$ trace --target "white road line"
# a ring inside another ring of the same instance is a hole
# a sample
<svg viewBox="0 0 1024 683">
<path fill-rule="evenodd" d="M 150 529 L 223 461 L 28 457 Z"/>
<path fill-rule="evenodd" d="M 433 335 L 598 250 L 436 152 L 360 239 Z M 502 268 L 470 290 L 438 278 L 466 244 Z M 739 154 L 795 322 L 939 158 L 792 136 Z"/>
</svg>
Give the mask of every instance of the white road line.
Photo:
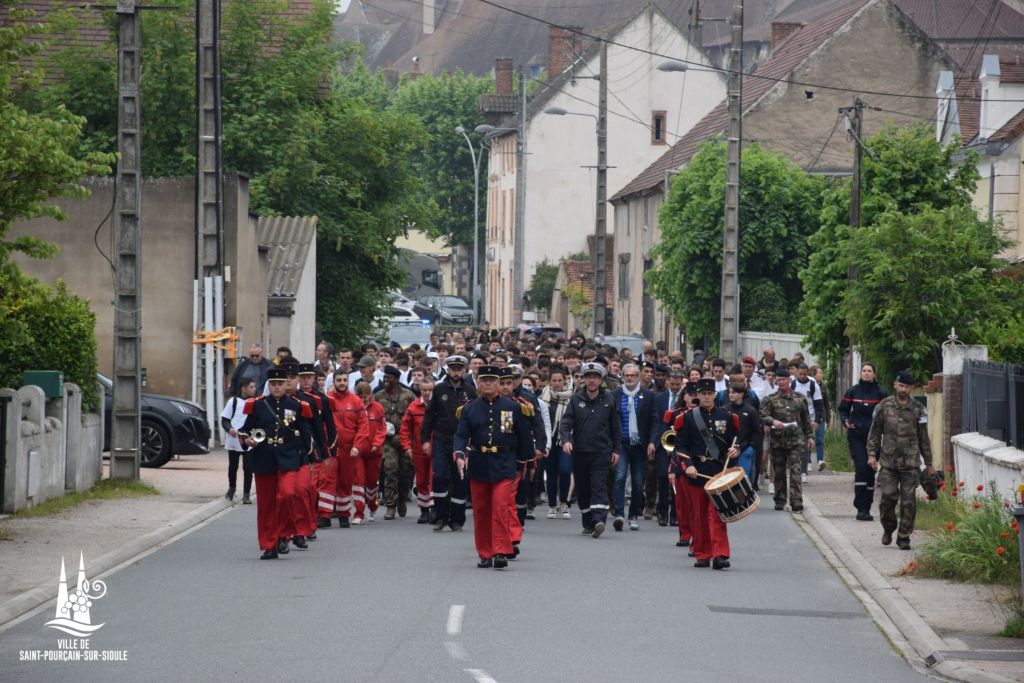
<svg viewBox="0 0 1024 683">
<path fill-rule="evenodd" d="M 458 636 L 461 631 L 465 607 L 464 605 L 451 605 L 447 621 L 447 634 L 450 636 Z"/>
<path fill-rule="evenodd" d="M 462 644 L 456 641 L 445 641 L 445 647 L 449 655 L 454 659 L 460 661 L 467 661 L 469 658 L 468 653 L 462 645 Z"/>
<path fill-rule="evenodd" d="M 463 670 L 473 676 L 477 683 L 498 683 L 493 679 L 484 670 L 476 669 L 465 669 Z"/>
</svg>

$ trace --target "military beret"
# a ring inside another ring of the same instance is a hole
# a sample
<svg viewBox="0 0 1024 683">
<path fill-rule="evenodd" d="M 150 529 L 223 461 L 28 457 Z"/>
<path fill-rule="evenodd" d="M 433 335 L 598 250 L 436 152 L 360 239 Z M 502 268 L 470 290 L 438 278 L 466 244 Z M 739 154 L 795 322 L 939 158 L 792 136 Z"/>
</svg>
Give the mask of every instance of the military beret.
<svg viewBox="0 0 1024 683">
<path fill-rule="evenodd" d="M 776 377 L 779 378 L 784 378 L 782 377 L 788 378 L 792 376 L 790 372 L 787 368 L 781 367 L 776 371 Z"/>
<path fill-rule="evenodd" d="M 703 378 L 697 381 L 696 386 L 697 392 L 702 392 L 706 391 L 715 392 L 716 390 L 716 381 L 712 378 Z"/>
<path fill-rule="evenodd" d="M 268 369 L 268 381 L 284 381 L 287 379 L 288 373 L 286 369 L 278 367 Z"/>
<path fill-rule="evenodd" d="M 452 366 L 463 367 L 467 364 L 467 360 L 464 356 L 460 355 L 450 355 L 446 360 L 446 366 Z"/>
<path fill-rule="evenodd" d="M 745 355 L 742 359 L 742 363 L 756 365 L 757 361 L 751 356 L 749 355 Z"/>
<path fill-rule="evenodd" d="M 905 370 L 903 371 L 899 371 L 896 376 L 895 381 L 904 384 L 912 386 L 916 383 L 913 377 L 910 372 Z"/>
<path fill-rule="evenodd" d="M 369 367 L 373 367 L 376 365 L 376 361 L 374 357 L 368 354 L 364 354 L 358 361 L 357 366 L 361 368 Z"/>
<path fill-rule="evenodd" d="M 388 365 L 383 369 L 383 373 L 388 376 L 391 376 L 397 378 L 401 378 L 401 372 L 398 368 Z"/>
<path fill-rule="evenodd" d="M 605 368 L 601 364 L 592 362 L 584 363 L 580 366 L 580 374 L 584 377 L 591 374 L 595 374 L 599 376 L 603 379 L 606 374 Z"/>
<path fill-rule="evenodd" d="M 492 365 L 485 365 L 480 367 L 477 373 L 478 379 L 488 378 L 493 379 L 498 379 L 500 376 L 500 370 L 502 369 Z"/>
<path fill-rule="evenodd" d="M 299 375 L 308 374 L 315 374 L 316 370 L 313 364 L 309 363 L 300 363 L 297 369 Z"/>
</svg>

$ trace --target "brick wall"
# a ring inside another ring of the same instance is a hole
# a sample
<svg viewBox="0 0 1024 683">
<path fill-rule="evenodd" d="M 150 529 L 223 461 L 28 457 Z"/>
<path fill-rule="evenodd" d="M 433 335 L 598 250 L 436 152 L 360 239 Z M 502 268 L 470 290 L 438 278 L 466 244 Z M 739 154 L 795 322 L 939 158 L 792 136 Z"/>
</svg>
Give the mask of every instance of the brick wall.
<svg viewBox="0 0 1024 683">
<path fill-rule="evenodd" d="M 944 409 L 942 453 L 944 462 L 953 464 L 951 437 L 962 432 L 963 375 L 950 375 L 943 378 Z"/>
</svg>

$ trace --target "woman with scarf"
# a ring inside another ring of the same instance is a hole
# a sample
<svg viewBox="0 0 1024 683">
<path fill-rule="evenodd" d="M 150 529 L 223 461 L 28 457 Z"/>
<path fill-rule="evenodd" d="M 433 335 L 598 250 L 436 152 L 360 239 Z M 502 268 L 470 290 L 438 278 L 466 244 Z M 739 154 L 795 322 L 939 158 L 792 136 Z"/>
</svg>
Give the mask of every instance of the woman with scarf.
<svg viewBox="0 0 1024 683">
<path fill-rule="evenodd" d="M 613 528 L 617 531 L 622 531 L 624 525 L 625 485 L 628 469 L 631 482 L 631 494 L 629 510 L 629 526 L 631 530 L 639 530 L 638 520 L 645 507 L 645 475 L 648 460 L 653 460 L 655 453 L 655 445 L 651 440 L 651 435 L 657 431 L 657 419 L 661 417 L 655 409 L 655 393 L 641 386 L 640 367 L 633 363 L 627 363 L 621 369 L 623 385 L 612 393 L 612 400 L 618 404 L 621 427 L 621 457 L 616 464 L 612 496 L 612 505 L 614 513 Z"/>
<path fill-rule="evenodd" d="M 555 365 L 550 368 L 548 384 L 539 398 L 547 404 L 548 415 L 553 428 L 549 433 L 548 456 L 543 462 L 546 476 L 547 495 L 549 504 L 548 519 L 556 519 L 560 514 L 563 519 L 571 518 L 569 501 L 572 472 L 572 457 L 561 449 L 558 425 L 572 396 L 572 390 L 568 380 L 568 372 L 563 366 Z"/>
</svg>

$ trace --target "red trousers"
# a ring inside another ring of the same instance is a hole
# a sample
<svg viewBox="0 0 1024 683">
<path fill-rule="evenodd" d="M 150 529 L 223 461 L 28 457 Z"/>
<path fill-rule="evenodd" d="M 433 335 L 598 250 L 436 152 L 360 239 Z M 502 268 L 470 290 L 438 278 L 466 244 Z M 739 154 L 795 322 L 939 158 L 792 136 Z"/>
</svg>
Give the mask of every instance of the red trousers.
<svg viewBox="0 0 1024 683">
<path fill-rule="evenodd" d="M 371 511 L 376 511 L 377 507 L 376 495 L 378 490 L 382 456 L 361 457 L 353 458 L 355 470 L 352 482 L 352 501 L 353 517 L 362 518 L 366 515 L 365 510 L 368 506 Z"/>
<path fill-rule="evenodd" d="M 318 517 L 330 519 L 335 511 L 337 496 L 338 458 L 330 457 L 325 460 L 314 465 L 314 482 L 317 493 L 317 513 Z"/>
<path fill-rule="evenodd" d="M 516 495 L 520 484 L 523 478 L 522 473 L 518 473 L 516 477 L 512 482 L 511 494 L 508 499 L 510 519 L 510 541 L 517 544 L 521 542 L 523 535 L 523 525 L 519 518 L 518 510 L 516 504 Z"/>
<path fill-rule="evenodd" d="M 693 540 L 693 531 L 691 523 L 690 506 L 691 504 L 689 499 L 694 491 L 684 479 L 677 479 L 675 484 L 676 492 L 674 498 L 674 502 L 680 540 L 689 541 Z"/>
<path fill-rule="evenodd" d="M 297 534 L 307 536 L 314 533 L 316 529 L 316 507 L 317 493 L 313 483 L 312 473 L 309 465 L 301 465 L 296 474 L 296 488 L 302 504 L 297 512 L 298 516 L 294 519 L 294 524 Z"/>
<path fill-rule="evenodd" d="M 337 459 L 337 481 L 335 503 L 335 510 L 341 518 L 347 518 L 351 516 L 353 508 L 353 486 L 356 470 L 356 461 L 361 458 L 351 457 L 350 452 L 351 447 L 347 448 L 339 447 Z"/>
<path fill-rule="evenodd" d="M 432 476 L 432 458 L 421 452 L 417 453 L 413 450 L 413 460 L 415 472 L 415 486 L 417 501 L 417 505 L 421 508 L 429 508 L 434 506 L 431 486 Z"/>
<path fill-rule="evenodd" d="M 276 549 L 279 538 L 289 538 L 298 532 L 294 525 L 294 520 L 298 518 L 304 505 L 296 486 L 297 471 L 254 475 L 257 499 L 257 525 L 260 550 Z"/>
<path fill-rule="evenodd" d="M 470 480 L 470 488 L 473 502 L 474 536 L 477 553 L 481 559 L 488 559 L 500 554 L 512 556 L 511 524 L 514 519 L 518 523 L 515 507 L 515 479 L 493 482 Z"/>
<path fill-rule="evenodd" d="M 721 556 L 727 558 L 731 557 L 726 525 L 719 516 L 710 498 L 706 492 L 683 482 L 689 490 L 691 523 L 693 532 L 693 540 L 691 546 L 696 560 L 706 560 Z"/>
</svg>

